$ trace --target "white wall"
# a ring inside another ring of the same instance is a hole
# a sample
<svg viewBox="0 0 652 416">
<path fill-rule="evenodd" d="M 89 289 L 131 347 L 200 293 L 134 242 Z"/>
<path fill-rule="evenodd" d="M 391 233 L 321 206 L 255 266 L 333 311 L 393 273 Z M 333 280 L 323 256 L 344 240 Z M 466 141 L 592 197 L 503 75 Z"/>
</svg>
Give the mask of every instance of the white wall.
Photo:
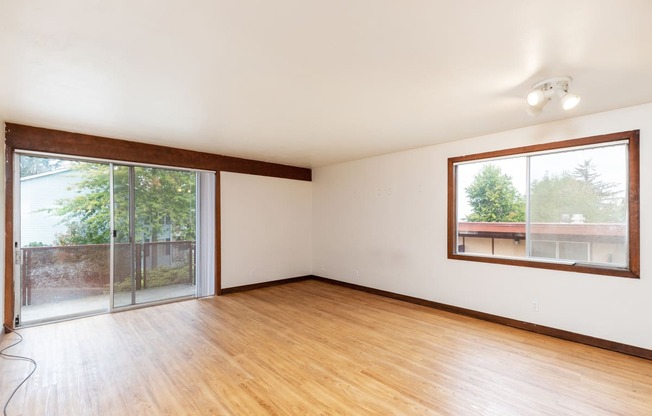
<svg viewBox="0 0 652 416">
<path fill-rule="evenodd" d="M 312 274 L 312 186 L 311 182 L 223 172 L 221 174 L 222 288 L 226 288 Z"/>
<path fill-rule="evenodd" d="M 602 113 L 408 151 L 319 168 L 313 170 L 313 274 L 366 286 L 561 329 L 645 348 L 652 349 L 652 260 L 649 254 L 652 247 L 652 192 L 652 147 L 646 142 L 652 139 L 652 104 Z M 635 129 L 641 129 L 641 280 L 479 263 L 447 259 L 447 158 L 473 153 L 609 133 Z M 539 313 L 532 310 L 532 301 L 539 302 Z"/>
</svg>

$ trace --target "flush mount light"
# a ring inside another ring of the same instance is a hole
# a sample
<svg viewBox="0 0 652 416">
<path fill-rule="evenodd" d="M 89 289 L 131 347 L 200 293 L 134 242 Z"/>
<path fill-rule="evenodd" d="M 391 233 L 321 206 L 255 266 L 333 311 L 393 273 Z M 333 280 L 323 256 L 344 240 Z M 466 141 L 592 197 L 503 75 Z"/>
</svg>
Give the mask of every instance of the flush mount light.
<svg viewBox="0 0 652 416">
<path fill-rule="evenodd" d="M 528 113 L 531 115 L 538 115 L 546 104 L 556 95 L 560 97 L 563 110 L 569 110 L 577 106 L 580 101 L 580 97 L 574 94 L 568 92 L 569 86 L 572 80 L 570 77 L 552 77 L 536 83 L 528 94 L 526 98 L 528 105 Z"/>
</svg>

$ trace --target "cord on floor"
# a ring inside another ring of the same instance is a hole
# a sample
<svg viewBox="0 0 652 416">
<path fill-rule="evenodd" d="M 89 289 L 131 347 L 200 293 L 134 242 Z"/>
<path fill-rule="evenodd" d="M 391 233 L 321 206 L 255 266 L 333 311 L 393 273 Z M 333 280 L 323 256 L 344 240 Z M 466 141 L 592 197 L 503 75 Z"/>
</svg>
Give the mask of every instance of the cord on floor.
<svg viewBox="0 0 652 416">
<path fill-rule="evenodd" d="M 18 336 L 18 340 L 0 350 L 0 356 L 6 359 L 10 359 L 30 362 L 33 366 L 33 368 L 29 374 L 16 386 L 9 397 L 6 401 L 3 408 L 3 412 L 4 416 L 7 416 L 7 408 L 16 393 L 20 388 L 33 374 L 37 368 L 37 364 L 35 360 L 31 358 L 17 355 L 10 354 L 6 353 L 7 350 L 17 345 L 24 340 L 21 334 L 14 330 L 7 329 L 7 332 L 12 332 Z"/>
</svg>

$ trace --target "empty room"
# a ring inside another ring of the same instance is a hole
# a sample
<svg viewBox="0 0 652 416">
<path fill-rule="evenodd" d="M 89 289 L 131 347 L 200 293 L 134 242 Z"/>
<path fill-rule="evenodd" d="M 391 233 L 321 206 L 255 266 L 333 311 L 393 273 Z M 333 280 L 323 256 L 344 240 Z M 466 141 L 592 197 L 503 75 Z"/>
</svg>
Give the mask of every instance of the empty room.
<svg viewBox="0 0 652 416">
<path fill-rule="evenodd" d="M 0 114 L 4 143 L 0 221 L 0 315 L 0 404 L 5 415 L 533 415 L 652 415 L 652 192 L 652 146 L 652 2 L 645 0 L 522 1 L 518 0 L 348 1 L 244 0 L 154 1 L 0 0 Z"/>
</svg>

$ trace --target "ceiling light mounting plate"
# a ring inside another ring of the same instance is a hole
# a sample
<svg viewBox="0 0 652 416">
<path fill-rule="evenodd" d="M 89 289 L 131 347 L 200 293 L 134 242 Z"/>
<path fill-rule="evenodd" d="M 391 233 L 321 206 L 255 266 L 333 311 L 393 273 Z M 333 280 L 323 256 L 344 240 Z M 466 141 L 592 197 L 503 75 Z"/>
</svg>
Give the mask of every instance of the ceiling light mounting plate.
<svg viewBox="0 0 652 416">
<path fill-rule="evenodd" d="M 545 91 L 552 89 L 561 89 L 567 92 L 570 84 L 573 78 L 566 76 L 561 76 L 559 77 L 554 77 L 548 78 L 537 83 L 533 85 L 531 89 L 534 90 L 540 89 Z"/>
</svg>

